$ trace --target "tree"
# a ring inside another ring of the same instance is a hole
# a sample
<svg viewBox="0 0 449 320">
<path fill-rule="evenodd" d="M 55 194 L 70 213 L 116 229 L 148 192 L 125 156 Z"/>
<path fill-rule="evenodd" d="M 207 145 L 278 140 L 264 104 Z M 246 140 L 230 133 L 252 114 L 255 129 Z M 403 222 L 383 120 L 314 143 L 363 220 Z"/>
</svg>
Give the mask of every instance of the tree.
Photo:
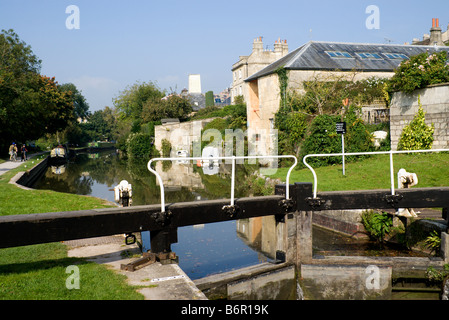
<svg viewBox="0 0 449 320">
<path fill-rule="evenodd" d="M 104 110 L 97 110 L 89 117 L 89 121 L 85 124 L 82 125 L 86 130 L 89 134 L 91 140 L 115 140 L 117 133 L 117 125 L 115 117 L 112 110 L 108 107 L 105 107 Z"/>
<path fill-rule="evenodd" d="M 6 145 L 14 141 L 24 142 L 28 140 L 37 139 L 47 133 L 54 133 L 63 129 L 73 117 L 73 105 L 71 93 L 63 92 L 54 78 L 43 76 L 39 74 L 41 61 L 33 54 L 31 47 L 27 45 L 11 30 L 5 31 L 0 32 L 0 143 L 3 152 Z"/>
<path fill-rule="evenodd" d="M 214 106 L 214 96 L 213 91 L 208 91 L 207 93 L 206 91 L 205 98 L 205 103 L 206 107 L 210 107 Z"/>
<path fill-rule="evenodd" d="M 193 110 L 192 106 L 189 100 L 186 99 L 175 94 L 171 94 L 167 99 L 161 100 L 149 100 L 144 104 L 142 114 L 142 119 L 146 122 L 154 121 L 158 121 L 165 118 L 178 118 L 182 120 L 186 119 Z"/>
<path fill-rule="evenodd" d="M 120 118 L 124 119 L 126 118 L 139 121 L 142 115 L 143 107 L 146 103 L 160 101 L 166 94 L 158 88 L 154 83 L 150 82 L 147 83 L 137 83 L 133 85 L 122 91 L 118 97 L 114 99 L 114 105 L 117 111 Z"/>
<path fill-rule="evenodd" d="M 66 83 L 61 85 L 60 89 L 64 92 L 69 92 L 71 93 L 74 105 L 74 118 L 77 119 L 85 119 L 88 117 L 89 113 L 89 105 L 86 100 L 84 96 L 82 94 L 73 83 Z"/>
</svg>

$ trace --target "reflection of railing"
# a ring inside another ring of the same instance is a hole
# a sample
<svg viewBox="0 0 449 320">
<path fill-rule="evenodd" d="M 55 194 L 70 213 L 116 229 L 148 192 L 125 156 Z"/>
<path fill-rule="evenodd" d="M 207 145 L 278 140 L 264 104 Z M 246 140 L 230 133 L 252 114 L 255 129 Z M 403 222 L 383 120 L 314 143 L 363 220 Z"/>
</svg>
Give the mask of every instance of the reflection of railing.
<svg viewBox="0 0 449 320">
<path fill-rule="evenodd" d="M 314 181 L 314 185 L 313 196 L 314 200 L 317 196 L 317 176 L 314 170 L 306 161 L 309 157 L 321 157 L 344 156 L 350 156 L 367 155 L 371 155 L 390 154 L 390 172 L 391 194 L 395 195 L 394 171 L 393 164 L 393 154 L 414 153 L 442 152 L 449 152 L 449 149 L 433 149 L 431 150 L 414 150 L 392 151 L 365 152 L 347 153 L 320 154 L 311 154 L 307 155 L 303 158 L 303 162 L 311 171 L 313 175 Z"/>
<path fill-rule="evenodd" d="M 291 172 L 297 164 L 297 157 L 290 155 L 273 155 L 271 156 L 238 156 L 216 157 L 186 157 L 164 158 L 155 158 L 151 159 L 148 163 L 148 170 L 154 174 L 157 178 L 160 186 L 161 196 L 161 212 L 165 212 L 165 193 L 162 179 L 160 175 L 151 167 L 152 162 L 157 161 L 176 161 L 180 160 L 184 161 L 191 160 L 195 161 L 199 160 L 203 161 L 218 160 L 232 160 L 231 183 L 231 201 L 230 205 L 234 207 L 234 200 L 235 178 L 235 161 L 242 159 L 273 159 L 290 158 L 294 159 L 294 164 L 290 168 L 287 174 L 286 179 L 286 185 L 289 186 L 289 180 Z M 286 188 L 286 199 L 289 200 L 289 188 Z"/>
</svg>

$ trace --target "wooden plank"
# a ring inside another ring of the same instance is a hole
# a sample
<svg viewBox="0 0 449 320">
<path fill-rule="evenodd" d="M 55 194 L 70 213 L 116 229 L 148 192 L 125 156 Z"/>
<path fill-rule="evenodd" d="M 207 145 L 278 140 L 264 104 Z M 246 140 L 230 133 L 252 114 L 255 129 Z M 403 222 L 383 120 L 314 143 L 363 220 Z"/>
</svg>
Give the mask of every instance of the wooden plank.
<svg viewBox="0 0 449 320">
<path fill-rule="evenodd" d="M 171 204 L 166 206 L 166 211 L 171 213 L 170 218 L 163 226 L 158 220 L 156 215 L 160 213 L 160 205 L 155 205 L 80 211 L 17 215 L 0 217 L 0 248 L 20 246 L 42 243 L 71 240 L 144 231 L 156 231 L 168 228 L 174 228 L 191 225 L 224 221 L 283 213 L 279 203 L 283 196 L 268 196 L 262 197 L 236 199 L 235 204 L 238 209 L 235 215 L 231 217 L 222 208 L 229 204 L 230 200 L 223 200 L 201 201 Z"/>
<path fill-rule="evenodd" d="M 391 196 L 391 190 L 374 190 L 352 191 L 324 192 L 318 193 L 316 200 L 311 200 L 312 194 L 304 195 L 297 201 L 299 209 L 304 211 L 313 210 L 317 211 L 328 210 L 359 209 L 375 209 L 420 208 L 446 207 L 449 199 L 449 188 L 424 188 L 402 189 L 395 190 L 396 196 Z"/>
</svg>

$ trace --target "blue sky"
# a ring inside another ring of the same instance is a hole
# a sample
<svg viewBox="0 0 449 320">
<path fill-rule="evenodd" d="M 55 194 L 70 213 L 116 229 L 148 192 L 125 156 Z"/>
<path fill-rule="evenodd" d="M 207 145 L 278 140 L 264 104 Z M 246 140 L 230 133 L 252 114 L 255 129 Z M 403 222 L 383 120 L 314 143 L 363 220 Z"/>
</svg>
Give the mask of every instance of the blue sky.
<svg viewBox="0 0 449 320">
<path fill-rule="evenodd" d="M 253 38 L 263 36 L 264 46 L 272 49 L 274 43 L 279 37 L 288 41 L 290 51 L 311 40 L 328 41 L 378 43 L 390 42 L 402 44 L 429 32 L 433 18 L 439 18 L 442 29 L 446 31 L 449 21 L 449 0 L 420 1 L 390 0 L 291 1 L 285 0 L 270 1 L 260 0 L 221 1 L 209 0 L 180 1 L 176 0 L 153 1 L 133 0 L 126 1 L 108 0 L 85 1 L 81 0 L 0 0 L 0 29 L 13 29 L 33 50 L 42 61 L 41 73 L 48 76 L 55 76 L 58 83 L 72 82 L 80 89 L 94 111 L 113 105 L 112 100 L 126 87 L 135 83 L 153 81 L 162 89 L 181 91 L 188 86 L 188 74 L 201 74 L 203 92 L 211 90 L 217 93 L 229 86 L 232 80 L 231 67 L 241 55 L 250 55 Z M 65 9 L 70 5 L 76 5 L 79 9 L 80 29 L 68 29 L 65 22 L 70 15 Z M 370 5 L 379 7 L 379 29 L 368 29 L 365 24 L 370 15 L 365 9 Z"/>
</svg>

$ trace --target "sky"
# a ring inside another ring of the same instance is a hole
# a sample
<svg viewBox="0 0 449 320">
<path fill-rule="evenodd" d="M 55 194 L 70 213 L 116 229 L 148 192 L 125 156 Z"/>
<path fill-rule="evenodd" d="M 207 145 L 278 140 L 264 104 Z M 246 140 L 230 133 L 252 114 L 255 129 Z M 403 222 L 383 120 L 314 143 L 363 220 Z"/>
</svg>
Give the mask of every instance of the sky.
<svg viewBox="0 0 449 320">
<path fill-rule="evenodd" d="M 272 49 L 275 41 L 279 38 L 287 41 L 290 52 L 311 40 L 362 43 L 384 43 L 403 44 L 430 32 L 433 18 L 439 18 L 442 30 L 446 32 L 449 22 L 449 0 L 420 1 L 412 0 L 327 0 L 323 1 L 283 0 L 270 1 L 262 0 L 217 1 L 213 0 L 166 0 L 162 1 L 142 0 L 96 0 L 92 1 L 76 0 L 0 0 L 0 29 L 13 29 L 42 62 L 41 74 L 55 78 L 60 84 L 73 82 L 82 93 L 90 106 L 91 113 L 106 106 L 113 107 L 113 99 L 128 87 L 136 83 L 153 82 L 162 90 L 179 92 L 188 86 L 188 74 L 200 74 L 203 94 L 210 90 L 217 94 L 232 84 L 231 66 L 242 56 L 251 54 L 253 39 L 262 35 L 265 48 Z"/>
</svg>

